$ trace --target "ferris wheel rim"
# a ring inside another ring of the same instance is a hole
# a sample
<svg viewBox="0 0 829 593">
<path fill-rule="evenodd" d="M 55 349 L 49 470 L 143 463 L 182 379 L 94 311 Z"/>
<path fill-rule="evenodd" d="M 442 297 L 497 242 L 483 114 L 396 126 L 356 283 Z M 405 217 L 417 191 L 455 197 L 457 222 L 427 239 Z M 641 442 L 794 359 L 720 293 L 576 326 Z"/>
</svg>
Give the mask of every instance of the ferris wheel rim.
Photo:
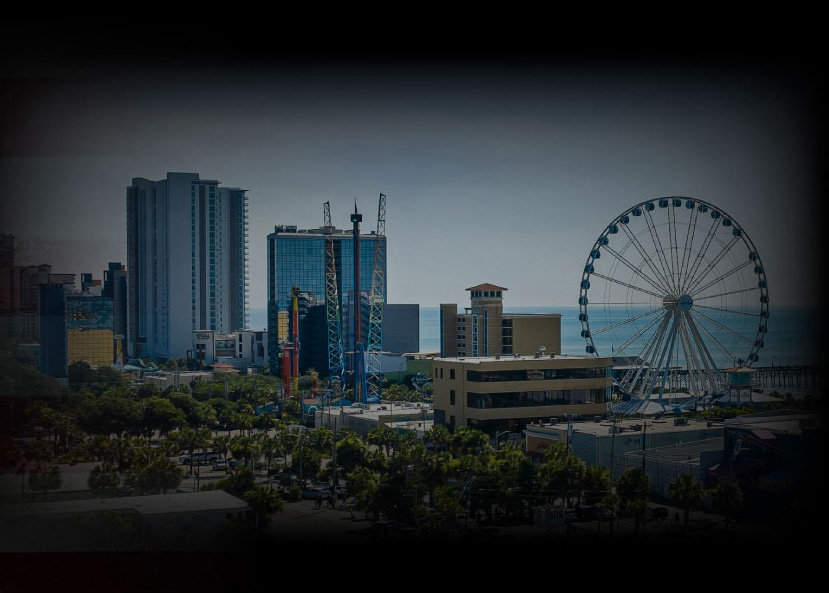
<svg viewBox="0 0 829 593">
<path fill-rule="evenodd" d="M 592 246 L 583 268 L 579 296 L 579 319 L 586 344 L 586 352 L 595 356 L 602 356 L 593 338 L 594 334 L 590 326 L 590 276 L 599 276 L 657 298 L 659 288 L 671 287 L 688 288 L 687 293 L 680 294 L 679 290 L 674 296 L 675 300 L 662 304 L 666 307 L 674 306 L 678 309 L 684 309 L 681 318 L 685 319 L 686 325 L 691 324 L 691 309 L 693 301 L 691 294 L 696 290 L 696 295 L 704 291 L 708 285 L 700 289 L 699 284 L 706 276 L 712 266 L 710 262 L 701 275 L 696 277 L 701 259 L 707 252 L 708 246 L 698 251 L 694 263 L 698 266 L 693 271 L 691 279 L 692 286 L 685 286 L 686 279 L 680 278 L 682 284 L 678 284 L 674 275 L 677 270 L 668 266 L 669 275 L 662 275 L 660 281 L 650 282 L 651 286 L 643 287 L 608 278 L 596 271 L 594 264 L 603 250 L 610 251 L 608 236 L 618 232 L 619 227 L 625 228 L 628 234 L 627 226 L 631 216 L 639 216 L 644 212 L 649 213 L 656 209 L 655 204 L 659 204 L 660 208 L 669 207 L 669 212 L 685 204 L 685 210 L 693 210 L 694 224 L 694 236 L 692 240 L 696 238 L 696 221 L 700 213 L 711 212 L 710 216 L 714 221 L 711 226 L 709 245 L 720 225 L 719 218 L 723 226 L 733 226 L 733 238 L 722 250 L 722 256 L 730 253 L 733 246 L 741 242 L 749 251 L 748 259 L 739 267 L 745 267 L 753 263 L 755 267 L 754 272 L 758 279 L 757 286 L 718 295 L 700 296 L 699 301 L 725 295 L 759 289 L 760 297 L 756 315 L 759 321 L 753 340 L 740 334 L 740 338 L 752 344 L 747 355 L 744 359 L 735 359 L 745 366 L 751 366 L 758 358 L 758 353 L 764 344 L 763 338 L 767 331 L 767 322 L 769 315 L 768 285 L 762 260 L 754 243 L 745 228 L 736 221 L 732 215 L 713 203 L 701 199 L 684 196 L 663 196 L 657 198 L 647 199 L 627 208 L 610 220 Z M 683 343 L 683 354 L 687 365 L 689 363 L 686 345 L 692 342 L 699 343 L 703 342 L 702 337 L 689 335 L 687 331 L 679 338 Z M 691 233 L 690 222 L 684 250 L 682 257 L 682 266 L 686 265 L 686 255 L 690 261 L 693 251 L 687 249 L 688 237 Z M 711 322 L 716 322 L 699 309 L 718 309 L 697 303 L 697 309 L 693 314 L 705 317 Z M 622 324 L 660 312 L 659 306 L 638 316 L 627 319 Z M 676 213 L 672 223 L 668 214 L 668 228 L 676 234 Z M 656 254 L 664 257 L 665 249 L 655 244 Z M 671 329 L 672 341 L 676 341 L 680 329 Z M 710 333 L 709 329 L 700 321 L 698 325 Z M 660 276 L 653 265 L 654 277 Z M 647 219 L 654 225 L 652 217 L 648 214 Z M 639 272 L 632 266 L 628 265 L 635 274 Z M 678 242 L 670 248 L 677 251 Z M 632 243 L 624 244 L 624 251 Z M 610 326 L 599 331 L 614 329 Z M 639 274 L 642 278 L 646 278 L 646 274 Z M 660 327 L 663 334 L 666 328 Z M 619 254 L 615 254 L 616 259 L 620 258 Z M 712 285 L 723 278 L 710 283 Z M 685 272 L 692 271 L 689 267 Z M 731 313 L 741 313 L 739 310 Z"/>
</svg>

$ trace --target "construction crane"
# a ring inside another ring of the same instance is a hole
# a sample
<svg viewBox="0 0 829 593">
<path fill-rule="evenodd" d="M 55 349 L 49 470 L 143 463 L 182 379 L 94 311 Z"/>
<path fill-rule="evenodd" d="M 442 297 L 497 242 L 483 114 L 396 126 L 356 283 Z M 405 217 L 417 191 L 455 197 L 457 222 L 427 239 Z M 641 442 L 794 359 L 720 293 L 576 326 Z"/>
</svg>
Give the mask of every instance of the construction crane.
<svg viewBox="0 0 829 593">
<path fill-rule="evenodd" d="M 366 379 L 364 349 L 361 336 L 361 307 L 360 264 L 360 231 L 359 224 L 362 220 L 362 215 L 358 212 L 355 197 L 355 209 L 350 218 L 352 223 L 353 277 L 354 284 L 352 293 L 353 337 L 352 367 L 354 372 L 354 380 L 353 385 L 355 402 L 365 403 L 367 390 Z"/>
<path fill-rule="evenodd" d="M 386 242 L 385 231 L 386 196 L 380 192 L 378 207 L 377 228 L 375 242 L 371 292 L 369 298 L 370 313 L 369 318 L 369 330 L 366 369 L 367 401 L 380 401 L 382 394 L 382 377 L 380 357 L 383 342 L 382 335 L 383 310 L 385 299 L 385 246 Z"/>
<path fill-rule="evenodd" d="M 292 334 L 293 348 L 292 369 L 293 389 L 295 393 L 298 392 L 299 362 L 299 310 L 298 302 L 299 292 L 299 287 L 295 286 L 291 290 L 292 304 Z"/>
<path fill-rule="evenodd" d="M 331 222 L 330 205 L 327 200 L 324 204 L 324 221 L 323 232 L 325 236 L 325 297 L 327 328 L 328 352 L 328 360 L 329 380 L 337 377 L 343 386 L 344 368 L 340 305 L 337 287 L 337 278 L 333 234 L 334 228 Z"/>
<path fill-rule="evenodd" d="M 291 340 L 282 343 L 281 347 L 282 361 L 281 367 L 282 369 L 283 391 L 287 397 L 298 391 L 298 379 L 299 345 L 298 324 L 299 320 L 298 309 L 298 305 L 299 287 L 294 286 L 290 292 L 291 300 Z"/>
</svg>

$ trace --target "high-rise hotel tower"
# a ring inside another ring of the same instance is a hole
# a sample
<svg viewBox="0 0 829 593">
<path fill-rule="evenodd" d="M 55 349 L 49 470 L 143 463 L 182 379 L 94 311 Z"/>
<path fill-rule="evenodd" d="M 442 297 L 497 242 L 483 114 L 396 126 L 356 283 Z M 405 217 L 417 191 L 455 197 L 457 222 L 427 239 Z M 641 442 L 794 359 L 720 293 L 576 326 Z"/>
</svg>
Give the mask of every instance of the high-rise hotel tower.
<svg viewBox="0 0 829 593">
<path fill-rule="evenodd" d="M 220 181 L 200 179 L 197 173 L 168 173 L 160 182 L 136 177 L 127 189 L 127 281 L 128 301 L 127 340 L 129 356 L 186 357 L 193 346 L 193 330 L 206 329 L 224 333 L 245 328 L 247 323 L 248 204 L 244 189 L 219 187 Z"/>
</svg>

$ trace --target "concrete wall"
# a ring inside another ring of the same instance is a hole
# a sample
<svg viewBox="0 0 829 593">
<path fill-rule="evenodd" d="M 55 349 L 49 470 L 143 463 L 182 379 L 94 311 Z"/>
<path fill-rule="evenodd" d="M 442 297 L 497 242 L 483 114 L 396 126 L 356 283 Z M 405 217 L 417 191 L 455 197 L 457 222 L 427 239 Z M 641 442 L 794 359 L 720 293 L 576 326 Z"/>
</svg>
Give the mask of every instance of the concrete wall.
<svg viewBox="0 0 829 593">
<path fill-rule="evenodd" d="M 385 304 L 383 314 L 383 350 L 395 354 L 401 354 L 409 352 L 418 352 L 420 348 L 419 331 L 419 304 Z"/>
<path fill-rule="evenodd" d="M 531 315 L 520 315 L 514 316 L 506 315 L 512 319 L 513 333 L 513 353 L 524 354 L 534 354 L 540 346 L 545 347 L 545 354 L 561 354 L 561 316 Z"/>
</svg>

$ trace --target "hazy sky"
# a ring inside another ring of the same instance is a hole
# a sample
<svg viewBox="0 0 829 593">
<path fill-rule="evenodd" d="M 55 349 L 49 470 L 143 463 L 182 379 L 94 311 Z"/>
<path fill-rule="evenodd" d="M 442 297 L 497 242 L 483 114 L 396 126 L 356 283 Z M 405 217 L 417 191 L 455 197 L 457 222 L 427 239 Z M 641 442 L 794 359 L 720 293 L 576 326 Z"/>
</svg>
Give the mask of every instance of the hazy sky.
<svg viewBox="0 0 829 593">
<path fill-rule="evenodd" d="M 387 194 L 388 301 L 433 306 L 443 302 L 467 303 L 465 288 L 485 281 L 508 287 L 505 305 L 576 305 L 581 271 L 593 242 L 612 218 L 642 200 L 674 195 L 689 196 L 717 204 L 747 230 L 765 263 L 772 304 L 813 302 L 816 295 L 817 161 L 818 90 L 811 70 L 789 57 L 669 57 L 656 54 L 503 56 L 372 56 L 289 58 L 273 55 L 258 59 L 244 54 L 175 60 L 161 54 L 113 56 L 101 51 L 71 55 L 21 50 L 3 60 L 0 232 L 16 234 L 21 263 L 52 263 L 56 272 L 92 272 L 99 278 L 108 261 L 126 261 L 126 188 L 134 176 L 160 180 L 170 171 L 190 172 L 248 190 L 250 206 L 250 306 L 260 308 L 266 305 L 266 236 L 276 224 L 322 225 L 323 202 L 330 200 L 334 224 L 347 229 L 355 197 L 367 232 L 375 228 L 378 193 Z"/>
</svg>

